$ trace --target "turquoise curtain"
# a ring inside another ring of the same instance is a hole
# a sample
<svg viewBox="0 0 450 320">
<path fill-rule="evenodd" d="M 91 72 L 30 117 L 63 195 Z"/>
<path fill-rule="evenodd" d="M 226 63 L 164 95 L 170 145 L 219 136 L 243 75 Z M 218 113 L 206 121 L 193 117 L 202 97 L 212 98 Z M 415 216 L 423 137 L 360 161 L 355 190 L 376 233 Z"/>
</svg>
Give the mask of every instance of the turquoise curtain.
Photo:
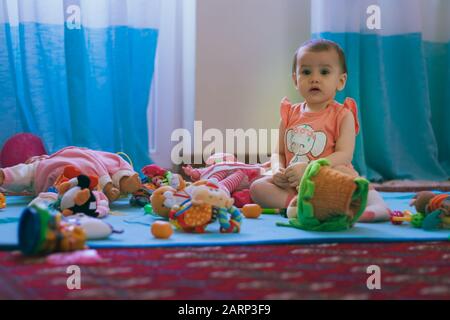
<svg viewBox="0 0 450 320">
<path fill-rule="evenodd" d="M 150 162 L 147 117 L 147 107 L 153 74 L 158 35 L 159 13 L 159 0 L 99 0 L 93 1 L 71 0 L 0 0 L 0 128 L 0 147 L 9 136 L 22 132 L 31 132 L 41 137 L 50 153 L 68 145 L 76 145 L 113 152 L 125 152 L 131 157 L 137 170 Z"/>
<path fill-rule="evenodd" d="M 358 137 L 354 160 L 354 165 L 361 174 L 373 180 L 390 179 L 420 179 L 445 180 L 450 177 L 450 49 L 450 2 L 446 0 L 423 1 L 417 0 L 341 0 L 337 1 L 319 0 L 312 2 L 312 22 L 313 38 L 325 38 L 339 43 L 345 51 L 349 70 L 347 86 L 344 91 L 338 94 L 337 99 L 342 102 L 346 96 L 353 97 L 358 102 L 361 127 L 361 132 Z M 372 18 L 380 18 L 379 29 L 374 26 Z M 374 10 L 369 8 L 372 4 L 377 6 Z"/>
</svg>

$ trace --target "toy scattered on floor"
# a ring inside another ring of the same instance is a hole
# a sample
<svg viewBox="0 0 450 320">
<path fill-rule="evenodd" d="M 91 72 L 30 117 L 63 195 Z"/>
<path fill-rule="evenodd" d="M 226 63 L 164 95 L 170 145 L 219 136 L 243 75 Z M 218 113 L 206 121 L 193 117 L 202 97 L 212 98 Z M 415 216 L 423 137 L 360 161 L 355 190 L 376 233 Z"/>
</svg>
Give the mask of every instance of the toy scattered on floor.
<svg viewBox="0 0 450 320">
<path fill-rule="evenodd" d="M 183 178 L 178 174 L 172 173 L 172 172 L 154 164 L 151 165 L 148 165 L 142 168 L 142 172 L 148 180 L 147 181 L 155 185 L 156 189 L 162 186 L 169 186 L 177 190 L 185 189 L 186 184 Z"/>
<path fill-rule="evenodd" d="M 254 219 L 258 218 L 261 214 L 262 213 L 262 209 L 259 205 L 255 204 L 247 204 L 242 208 L 242 212 L 245 217 L 250 219 Z"/>
<path fill-rule="evenodd" d="M 287 226 L 312 231 L 334 231 L 345 230 L 351 228 L 361 215 L 366 207 L 367 202 L 369 182 L 366 179 L 358 177 L 356 178 L 329 167 L 328 159 L 320 159 L 311 162 L 306 169 L 299 186 L 298 196 L 292 200 L 287 211 L 288 217 L 290 217 L 289 223 L 276 223 L 280 226 Z"/>
<path fill-rule="evenodd" d="M 227 153 L 217 153 L 209 157 L 206 162 L 207 166 L 203 168 L 193 168 L 189 165 L 183 167 L 183 172 L 193 180 L 191 181 L 208 180 L 212 178 L 217 179 L 220 187 L 227 190 L 229 194 L 239 190 L 248 189 L 253 181 L 259 178 L 266 170 L 269 164 L 246 164 L 238 161 L 234 155 Z"/>
<path fill-rule="evenodd" d="M 257 218 L 262 214 L 282 214 L 286 211 L 284 209 L 266 208 L 262 208 L 257 204 L 248 204 L 243 206 L 241 210 L 243 214 L 246 218 L 256 219 Z"/>
<path fill-rule="evenodd" d="M 391 211 L 391 222 L 396 225 L 402 224 L 404 222 L 410 222 L 412 226 L 429 231 L 443 229 L 450 229 L 450 194 L 438 194 L 428 191 L 424 191 L 416 194 L 410 203 L 410 205 L 415 207 L 417 213 L 413 215 L 410 211 L 406 210 L 402 212 L 398 211 Z"/>
<path fill-rule="evenodd" d="M 148 165 L 143 168 L 142 173 L 146 176 L 142 181 L 141 187 L 136 191 L 132 193 L 130 200 L 130 205 L 139 207 L 143 207 L 151 202 L 150 198 L 155 190 L 159 188 L 164 186 L 168 186 L 176 190 L 181 190 L 185 188 L 186 184 L 183 178 L 178 174 L 173 173 L 170 171 L 156 165 L 152 164 L 153 165 Z"/>
<path fill-rule="evenodd" d="M 78 226 L 82 228 L 86 234 L 86 240 L 96 240 L 107 239 L 110 235 L 115 234 L 120 234 L 125 231 L 121 229 L 116 229 L 111 225 L 103 220 L 97 218 L 89 217 L 82 213 L 77 214 L 63 218 L 64 221 L 72 225 Z"/>
<path fill-rule="evenodd" d="M 411 223 L 411 225 L 417 228 L 421 228 L 423 223 L 424 218 L 425 218 L 423 214 L 421 213 L 412 214 L 409 210 L 406 210 L 402 211 L 390 211 L 390 219 L 391 223 L 395 225 L 400 225 L 404 223 L 402 222 L 407 222 Z"/>
<path fill-rule="evenodd" d="M 0 193 L 0 209 L 2 209 L 6 208 L 6 198 L 4 194 L 2 193 Z"/>
<path fill-rule="evenodd" d="M 172 208 L 177 205 L 180 206 L 191 199 L 191 195 L 187 192 L 192 189 L 192 185 L 182 190 L 177 190 L 169 186 L 162 186 L 155 190 L 150 198 L 153 212 L 160 216 L 164 218 L 169 218 L 169 214 Z"/>
<path fill-rule="evenodd" d="M 61 213 L 53 213 L 47 208 L 42 208 L 38 206 L 32 206 L 24 209 L 20 218 L 18 235 L 19 237 L 19 248 L 24 255 L 42 255 L 57 252 L 65 252 L 85 249 L 86 233 L 81 227 L 69 223 L 63 220 Z"/>
<path fill-rule="evenodd" d="M 60 186 L 64 184 L 64 183 L 69 182 L 71 179 L 76 178 L 82 174 L 88 176 L 89 180 L 89 189 L 92 190 L 97 189 L 98 185 L 98 177 L 94 175 L 89 175 L 85 174 L 79 170 L 79 169 L 72 165 L 68 165 L 66 166 L 65 166 L 62 173 L 57 178 L 53 185 L 57 192 L 62 193 L 67 189 L 67 186 L 63 187 Z"/>
<path fill-rule="evenodd" d="M 145 214 L 153 214 L 153 212 L 154 212 L 151 204 L 147 204 L 144 206 L 144 210 Z"/>
<path fill-rule="evenodd" d="M 156 221 L 152 224 L 151 228 L 151 232 L 154 237 L 160 239 L 167 239 L 171 237 L 173 233 L 173 229 L 171 224 L 169 222 L 163 221 Z"/>
<path fill-rule="evenodd" d="M 156 188 L 152 185 L 150 185 L 147 183 L 143 183 L 141 187 L 131 195 L 129 202 L 131 206 L 136 207 L 144 207 L 150 203 L 150 199 L 152 194 Z"/>
<path fill-rule="evenodd" d="M 36 195 L 42 192 L 47 192 L 54 184 L 57 179 L 63 172 L 66 166 L 71 165 L 87 176 L 94 176 L 98 177 L 100 190 L 104 192 L 110 202 L 117 200 L 121 194 L 129 194 L 134 192 L 140 188 L 141 182 L 139 177 L 130 164 L 117 154 L 76 147 L 66 147 L 50 155 L 35 157 L 24 163 L 11 167 L 0 169 L 0 185 L 8 191 L 17 192 L 23 192 L 28 191 Z"/>
<path fill-rule="evenodd" d="M 69 216 L 74 214 L 83 213 L 92 217 L 98 217 L 99 214 L 97 210 L 97 201 L 93 192 L 89 188 L 91 182 L 89 177 L 80 174 L 79 176 L 61 184 L 59 188 L 60 196 L 60 210 L 64 216 Z"/>
<path fill-rule="evenodd" d="M 96 190 L 92 191 L 96 186 L 91 183 L 89 176 L 81 175 L 64 182 L 60 182 L 54 190 L 50 192 L 43 192 L 30 202 L 29 206 L 34 204 L 56 210 L 62 212 L 65 217 L 73 214 L 82 213 L 94 217 L 102 218 L 106 216 L 110 211 L 108 199 L 106 197 L 102 192 Z"/>
<path fill-rule="evenodd" d="M 203 233 L 208 225 L 217 217 L 220 225 L 220 233 L 236 233 L 240 232 L 240 227 L 242 219 L 242 214 L 233 204 L 233 199 L 229 197 L 225 191 L 209 181 L 199 181 L 189 187 L 191 198 L 179 205 L 172 206 L 169 216 L 170 221 L 178 228 L 186 232 Z"/>
</svg>

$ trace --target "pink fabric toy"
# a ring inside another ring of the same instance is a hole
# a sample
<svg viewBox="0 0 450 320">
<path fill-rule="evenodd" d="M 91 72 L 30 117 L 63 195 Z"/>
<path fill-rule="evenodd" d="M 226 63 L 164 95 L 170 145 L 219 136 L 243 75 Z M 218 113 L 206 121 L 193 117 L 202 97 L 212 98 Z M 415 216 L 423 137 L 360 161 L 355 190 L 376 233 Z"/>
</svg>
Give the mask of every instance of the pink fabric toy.
<svg viewBox="0 0 450 320">
<path fill-rule="evenodd" d="M 8 191 L 17 192 L 22 192 L 27 191 L 36 195 L 42 192 L 46 192 L 48 188 L 53 186 L 55 181 L 61 174 L 66 166 L 72 165 L 80 170 L 83 174 L 97 176 L 99 179 L 99 184 L 100 190 L 103 190 L 110 201 L 114 201 L 119 197 L 120 193 L 131 193 L 136 191 L 140 187 L 141 183 L 138 175 L 133 169 L 129 163 L 124 160 L 117 154 L 77 147 L 67 147 L 58 151 L 51 155 L 42 156 L 33 158 L 26 163 L 6 168 L 0 169 L 0 186 Z"/>
<path fill-rule="evenodd" d="M 214 179 L 218 181 L 218 186 L 226 191 L 231 195 L 235 191 L 249 188 L 250 184 L 255 180 L 261 177 L 265 170 L 265 165 L 257 164 L 252 165 L 239 162 L 238 163 L 233 155 L 224 153 L 226 154 L 214 154 L 205 162 L 210 165 L 206 167 L 193 169 L 190 165 L 183 167 L 184 173 L 190 177 L 193 181 Z"/>
</svg>

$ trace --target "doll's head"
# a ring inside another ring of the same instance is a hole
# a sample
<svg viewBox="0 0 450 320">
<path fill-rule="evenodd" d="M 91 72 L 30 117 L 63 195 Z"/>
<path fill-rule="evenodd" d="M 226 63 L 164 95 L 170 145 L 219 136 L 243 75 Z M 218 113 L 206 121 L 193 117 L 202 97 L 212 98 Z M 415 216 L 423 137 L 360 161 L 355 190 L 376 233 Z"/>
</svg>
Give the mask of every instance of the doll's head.
<svg viewBox="0 0 450 320">
<path fill-rule="evenodd" d="M 347 68 L 344 53 L 340 46 L 331 41 L 322 39 L 318 39 L 308 41 L 301 45 L 296 51 L 294 55 L 292 70 L 292 75 L 295 86 L 300 95 L 304 97 L 308 105 L 320 105 L 325 106 L 335 98 L 336 92 L 342 90 L 345 86 L 347 78 Z"/>
</svg>

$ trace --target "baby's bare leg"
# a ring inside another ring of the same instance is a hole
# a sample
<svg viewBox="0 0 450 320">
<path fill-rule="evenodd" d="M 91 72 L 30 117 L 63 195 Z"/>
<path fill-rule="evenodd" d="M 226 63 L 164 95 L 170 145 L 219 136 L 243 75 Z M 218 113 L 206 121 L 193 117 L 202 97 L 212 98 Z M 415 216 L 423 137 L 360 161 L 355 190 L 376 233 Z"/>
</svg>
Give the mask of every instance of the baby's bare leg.
<svg viewBox="0 0 450 320">
<path fill-rule="evenodd" d="M 273 183 L 272 177 L 264 177 L 253 182 L 250 188 L 251 196 L 254 202 L 258 204 L 264 208 L 286 208 L 291 199 L 297 194 L 294 188 L 285 189 L 281 188 Z"/>
</svg>

